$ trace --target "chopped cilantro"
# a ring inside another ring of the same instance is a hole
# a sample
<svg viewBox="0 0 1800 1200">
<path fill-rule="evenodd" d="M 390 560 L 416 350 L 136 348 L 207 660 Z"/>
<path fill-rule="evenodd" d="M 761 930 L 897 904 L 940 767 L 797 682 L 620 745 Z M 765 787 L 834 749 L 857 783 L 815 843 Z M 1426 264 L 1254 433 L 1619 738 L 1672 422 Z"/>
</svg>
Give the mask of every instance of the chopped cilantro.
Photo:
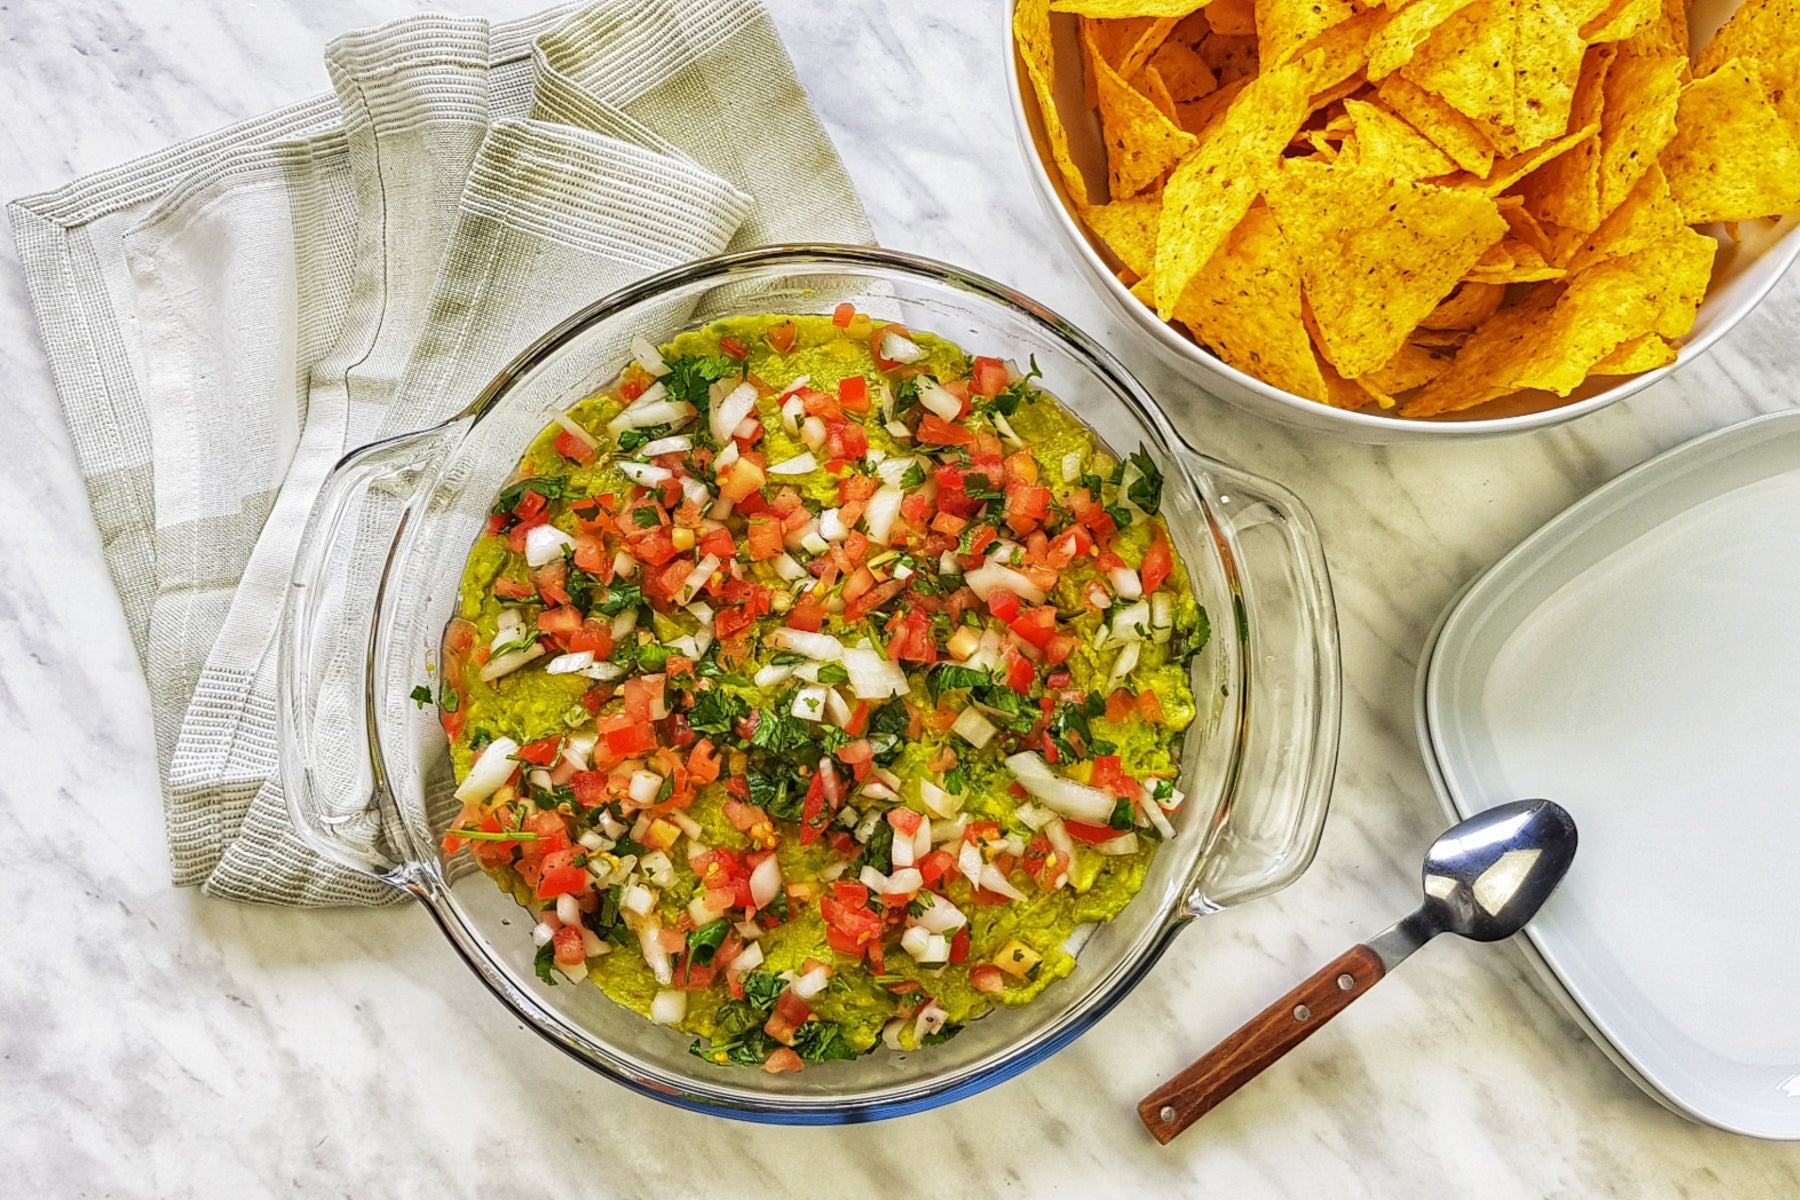
<svg viewBox="0 0 1800 1200">
<path fill-rule="evenodd" d="M 926 474 L 922 467 L 916 461 L 910 464 L 899 480 L 898 486 L 905 490 L 909 490 L 919 487 L 925 482 Z"/>
<path fill-rule="evenodd" d="M 1140 471 L 1140 477 L 1133 481 L 1128 490 L 1128 499 L 1150 517 L 1158 514 L 1163 484 L 1163 476 L 1155 463 L 1145 451 L 1141 450 L 1130 455 L 1130 462 Z"/>
<path fill-rule="evenodd" d="M 784 698 L 775 705 L 761 709 L 756 728 L 750 740 L 751 746 L 777 754 L 784 754 L 808 746 L 810 740 L 806 727 L 808 723 L 792 716 L 789 710 L 792 702 Z"/>
<path fill-rule="evenodd" d="M 666 424 L 648 427 L 627 429 L 621 432 L 618 438 L 618 447 L 621 452 L 628 453 L 635 452 L 647 443 L 670 434 L 673 426 Z"/>
<path fill-rule="evenodd" d="M 946 1042 L 961 1032 L 963 1026 L 954 1024 L 948 1024 L 935 1033 L 927 1034 L 920 1038 L 920 1046 L 926 1046 L 937 1045 Z"/>
<path fill-rule="evenodd" d="M 1117 799 L 1109 820 L 1110 827 L 1116 830 L 1129 831 L 1134 828 L 1133 802 L 1124 796 Z"/>
<path fill-rule="evenodd" d="M 746 776 L 752 804 L 762 808 L 774 818 L 793 821 L 799 821 L 803 814 L 803 796 L 799 795 L 790 798 L 790 779 L 784 774 L 779 776 L 750 771 Z"/>
<path fill-rule="evenodd" d="M 1115 523 L 1121 530 L 1131 526 L 1133 519 L 1133 515 L 1130 509 L 1123 505 L 1117 503 L 1104 506 L 1105 513 L 1112 517 Z"/>
<path fill-rule="evenodd" d="M 845 667 L 841 663 L 829 662 L 821 665 L 818 672 L 818 682 L 825 684 L 835 684 L 848 682 L 849 675 Z"/>
<path fill-rule="evenodd" d="M 848 1046 L 843 1039 L 841 1027 L 836 1023 L 812 1020 L 802 1024 L 795 1032 L 793 1048 L 802 1060 L 809 1062 L 855 1059 L 858 1055 L 856 1051 Z"/>
<path fill-rule="evenodd" d="M 608 588 L 605 599 L 596 606 L 596 611 L 603 615 L 614 616 L 628 609 L 635 609 L 643 603 L 642 593 L 638 585 L 615 583 Z"/>
<path fill-rule="evenodd" d="M 885 820 L 881 820 L 876 825 L 869 839 L 847 874 L 853 878 L 865 866 L 870 866 L 885 875 L 893 871 L 892 854 L 894 830 L 891 824 Z"/>
<path fill-rule="evenodd" d="M 547 984 L 555 986 L 559 981 L 554 961 L 554 942 L 545 942 L 537 951 L 534 960 L 534 969 L 538 978 Z"/>
<path fill-rule="evenodd" d="M 688 716 L 689 725 L 697 731 L 720 737 L 731 735 L 737 721 L 748 713 L 748 706 L 741 698 L 719 687 L 713 687 L 695 694 L 693 707 Z"/>
<path fill-rule="evenodd" d="M 947 691 L 988 685 L 991 681 L 990 675 L 984 671 L 953 664 L 937 664 L 927 676 L 927 690 L 934 704 L 943 692 Z"/>
<path fill-rule="evenodd" d="M 995 500 L 1003 498 L 1004 492 L 995 487 L 987 474 L 978 472 L 972 472 L 964 476 L 963 483 L 964 491 L 973 500 Z"/>
<path fill-rule="evenodd" d="M 775 974 L 764 971 L 751 971 L 741 978 L 746 1003 L 759 1012 L 765 1014 L 771 1011 L 785 986 L 784 981 Z"/>
<path fill-rule="evenodd" d="M 953 794 L 964 794 L 968 789 L 968 773 L 967 768 L 959 764 L 946 772 L 944 779 L 944 786 L 946 791 Z"/>
<path fill-rule="evenodd" d="M 729 930 L 729 922 L 722 917 L 688 932 L 687 941 L 691 962 L 696 965 L 706 966 L 711 964 L 718 949 L 725 939 Z"/>
<path fill-rule="evenodd" d="M 419 708 L 423 708 L 432 703 L 433 697 L 429 685 L 417 685 L 410 693 L 409 696 Z"/>
<path fill-rule="evenodd" d="M 538 492 L 547 502 L 562 499 L 568 482 L 566 476 L 539 476 L 518 480 L 501 490 L 491 510 L 492 515 L 506 515 L 512 513 L 527 492 Z"/>
</svg>

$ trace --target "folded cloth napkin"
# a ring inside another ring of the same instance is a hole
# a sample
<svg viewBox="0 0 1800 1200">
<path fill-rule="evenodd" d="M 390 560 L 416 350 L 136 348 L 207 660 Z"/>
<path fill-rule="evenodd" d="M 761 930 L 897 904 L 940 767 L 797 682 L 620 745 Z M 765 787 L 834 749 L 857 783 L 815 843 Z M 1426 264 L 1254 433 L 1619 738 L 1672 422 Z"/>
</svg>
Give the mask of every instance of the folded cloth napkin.
<svg viewBox="0 0 1800 1200">
<path fill-rule="evenodd" d="M 867 220 L 757 0 L 606 0 L 491 26 L 480 20 L 422 16 L 337 39 L 326 54 L 335 92 L 9 206 L 15 238 L 107 557 L 151 691 L 175 880 L 227 898 L 278 904 L 384 903 L 396 893 L 317 858 L 290 829 L 277 767 L 275 646 L 281 600 L 302 529 L 325 474 L 342 453 L 377 438 L 431 424 L 460 409 L 507 359 L 572 310 L 650 272 L 728 247 L 784 240 L 869 241 Z M 380 520 L 369 519 L 357 552 L 380 550 Z M 776 133 L 752 146 L 740 136 L 746 124 Z"/>
</svg>

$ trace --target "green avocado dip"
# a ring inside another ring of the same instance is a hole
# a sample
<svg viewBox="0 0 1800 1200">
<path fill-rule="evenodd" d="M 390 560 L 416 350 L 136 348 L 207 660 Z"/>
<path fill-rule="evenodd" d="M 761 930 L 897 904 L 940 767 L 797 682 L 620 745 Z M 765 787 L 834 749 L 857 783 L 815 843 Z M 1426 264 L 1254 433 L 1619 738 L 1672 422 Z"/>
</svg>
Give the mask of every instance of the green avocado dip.
<svg viewBox="0 0 1800 1200">
<path fill-rule="evenodd" d="M 694 1053 L 708 1062 L 776 1070 L 941 1042 L 996 1004 L 1023 1005 L 1075 967 L 1070 936 L 1114 916 L 1134 897 L 1183 797 L 1175 786 L 1184 734 L 1196 715 L 1187 666 L 1210 629 L 1160 515 L 1162 476 L 1147 453 L 1119 459 L 1015 365 L 841 307 L 833 316 L 754 316 L 717 322 L 656 348 L 639 338 L 632 361 L 606 389 L 575 404 L 533 442 L 470 554 L 441 657 L 436 701 L 451 744 L 463 811 L 444 839 L 447 853 L 467 851 L 537 919 L 538 973 L 546 985 L 590 980 L 620 1004 L 695 1036 Z"/>
</svg>

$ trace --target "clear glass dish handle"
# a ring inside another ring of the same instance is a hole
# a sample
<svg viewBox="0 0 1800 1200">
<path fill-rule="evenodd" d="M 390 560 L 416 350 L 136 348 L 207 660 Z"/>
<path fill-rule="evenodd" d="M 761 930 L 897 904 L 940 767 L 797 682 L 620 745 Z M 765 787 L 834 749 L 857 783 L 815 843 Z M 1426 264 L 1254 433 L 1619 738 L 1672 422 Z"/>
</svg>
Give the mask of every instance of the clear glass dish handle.
<svg viewBox="0 0 1800 1200">
<path fill-rule="evenodd" d="M 1222 552 L 1232 556 L 1239 583 L 1238 611 L 1230 621 L 1215 620 L 1215 633 L 1238 637 L 1246 675 L 1241 764 L 1225 810 L 1218 815 L 1207 863 L 1183 910 L 1190 917 L 1242 903 L 1286 886 L 1310 865 L 1322 832 L 1336 767 L 1341 701 L 1338 637 L 1328 572 L 1316 526 L 1300 498 L 1278 484 L 1234 470 L 1183 447 L 1183 458 L 1201 484 L 1218 519 Z"/>
<path fill-rule="evenodd" d="M 285 798 L 295 830 L 310 847 L 330 861 L 401 887 L 415 862 L 370 745 L 373 716 L 369 706 L 374 606 L 379 573 L 343 571 L 348 545 L 356 539 L 371 499 L 399 509 L 414 495 L 422 467 L 431 461 L 441 430 L 428 429 L 369 445 L 346 456 L 330 472 L 308 518 L 284 604 L 279 663 L 281 770 Z"/>
</svg>

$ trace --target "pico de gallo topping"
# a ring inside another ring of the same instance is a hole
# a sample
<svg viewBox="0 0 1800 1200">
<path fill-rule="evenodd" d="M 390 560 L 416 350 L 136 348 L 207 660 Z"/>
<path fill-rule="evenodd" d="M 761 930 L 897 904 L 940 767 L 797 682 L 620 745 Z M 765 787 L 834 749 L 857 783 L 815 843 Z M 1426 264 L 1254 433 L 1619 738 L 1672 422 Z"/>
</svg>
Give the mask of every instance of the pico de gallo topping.
<svg viewBox="0 0 1800 1200">
<path fill-rule="evenodd" d="M 1210 632 L 1161 513 L 1163 477 L 1148 452 L 1117 459 L 1023 369 L 840 305 L 834 315 L 736 318 L 683 334 L 660 349 L 639 338 L 616 381 L 555 417 L 498 496 L 466 566 L 457 615 L 445 631 L 434 698 L 452 747 L 462 811 L 443 839 L 446 853 L 468 852 L 535 917 L 538 973 L 546 984 L 588 980 L 652 1020 L 693 1034 L 699 1058 L 771 1071 L 942 1042 L 995 1004 L 1023 1004 L 1073 968 L 1078 940 L 1132 899 L 1160 842 L 1175 835 L 1182 737 L 1196 715 L 1187 666 Z"/>
</svg>

